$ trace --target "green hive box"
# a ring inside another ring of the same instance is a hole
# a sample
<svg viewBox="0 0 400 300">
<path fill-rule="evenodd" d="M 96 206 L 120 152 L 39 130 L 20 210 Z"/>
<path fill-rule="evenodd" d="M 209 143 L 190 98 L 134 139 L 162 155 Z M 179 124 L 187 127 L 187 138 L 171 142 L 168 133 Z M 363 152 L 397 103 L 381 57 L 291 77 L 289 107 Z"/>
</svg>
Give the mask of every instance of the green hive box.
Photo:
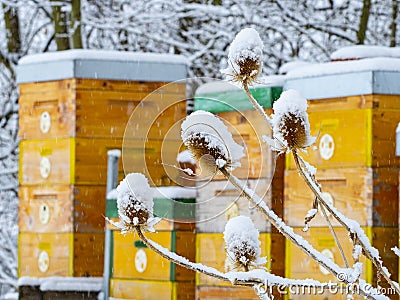
<svg viewBox="0 0 400 300">
<path fill-rule="evenodd" d="M 153 198 L 154 204 L 153 210 L 155 216 L 168 219 L 186 221 L 195 219 L 195 190 L 176 187 L 160 187 Z M 107 198 L 106 205 L 106 217 L 111 218 L 118 218 L 118 212 L 116 196 L 116 192 L 110 192 Z"/>
<path fill-rule="evenodd" d="M 233 84 L 225 81 L 217 81 L 213 82 L 207 83 L 197 89 L 194 99 L 194 111 L 203 110 L 215 113 L 234 111 L 239 111 L 252 110 L 254 109 L 244 90 Z M 265 108 L 272 108 L 274 101 L 278 99 L 283 89 L 283 84 L 280 80 L 279 82 L 275 80 L 267 86 L 260 85 L 250 88 L 251 93 L 261 106 Z"/>
</svg>

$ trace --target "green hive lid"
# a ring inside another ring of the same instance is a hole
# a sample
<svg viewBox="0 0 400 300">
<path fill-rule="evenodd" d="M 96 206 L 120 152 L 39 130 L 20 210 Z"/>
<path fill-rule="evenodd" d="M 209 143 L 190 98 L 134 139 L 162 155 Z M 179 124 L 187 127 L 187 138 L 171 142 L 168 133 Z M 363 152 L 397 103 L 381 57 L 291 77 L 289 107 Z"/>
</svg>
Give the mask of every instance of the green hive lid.
<svg viewBox="0 0 400 300">
<path fill-rule="evenodd" d="M 247 96 L 244 90 L 233 84 L 226 81 L 219 80 L 204 84 L 197 89 L 194 99 L 194 110 L 203 110 L 215 113 L 233 111 L 237 110 L 240 111 L 254 109 Z M 268 84 L 258 84 L 251 88 L 250 91 L 259 104 L 265 108 L 272 108 L 273 102 L 278 99 L 283 89 L 283 76 L 268 76 L 259 80 Z"/>
<path fill-rule="evenodd" d="M 171 219 L 171 218 L 181 220 L 194 219 L 195 215 L 195 206 L 196 190 L 193 188 L 188 188 L 176 187 L 170 186 L 172 187 L 164 187 L 152 188 L 154 191 L 154 215 L 161 217 Z M 111 218 L 118 218 L 117 198 L 117 194 L 116 190 L 112 190 L 107 194 L 106 207 L 106 217 Z"/>
</svg>

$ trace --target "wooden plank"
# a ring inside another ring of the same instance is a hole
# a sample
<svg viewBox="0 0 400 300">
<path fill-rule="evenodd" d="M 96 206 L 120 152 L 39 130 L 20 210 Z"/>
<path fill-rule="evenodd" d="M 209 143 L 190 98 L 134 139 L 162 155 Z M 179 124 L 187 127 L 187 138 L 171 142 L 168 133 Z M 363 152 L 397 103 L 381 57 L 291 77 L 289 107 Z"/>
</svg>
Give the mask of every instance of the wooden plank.
<svg viewBox="0 0 400 300">
<path fill-rule="evenodd" d="M 199 300 L 203 299 L 212 300 L 230 300 L 235 299 L 248 300 L 252 300 L 257 298 L 257 296 L 253 289 L 249 287 L 245 287 L 233 286 L 228 287 L 206 286 L 196 286 L 196 299 Z"/>
<path fill-rule="evenodd" d="M 176 83 L 154 82 L 132 81 L 106 80 L 102 79 L 98 80 L 94 79 L 76 79 L 76 86 L 77 90 L 83 90 L 87 89 L 100 90 L 123 91 L 133 91 L 151 93 L 149 92 L 168 93 L 173 93 L 186 94 L 186 83 Z"/>
<path fill-rule="evenodd" d="M 373 226 L 373 221 L 372 217 L 373 211 L 373 198 L 372 169 L 368 168 L 345 168 L 341 169 L 330 169 L 318 170 L 316 176 L 317 180 L 322 186 L 322 191 L 329 197 L 333 199 L 333 205 L 343 214 L 357 221 L 363 226 Z M 315 197 L 305 182 L 300 176 L 296 170 L 287 170 L 285 177 L 285 193 L 284 210 L 286 223 L 291 226 L 299 227 L 304 226 L 304 219 L 307 213 L 311 208 Z M 309 224 L 311 227 L 327 226 L 326 220 L 320 211 Z M 337 222 L 331 215 L 329 218 L 333 225 L 338 226 Z"/>
<path fill-rule="evenodd" d="M 19 190 L 19 228 L 20 232 L 42 233 L 69 232 L 73 232 L 73 188 L 70 186 L 58 186 L 21 186 Z"/>
<path fill-rule="evenodd" d="M 333 283 L 339 281 L 326 270 L 321 267 L 312 259 L 296 246 L 289 241 L 286 241 L 286 264 L 285 269 L 287 278 L 292 278 L 301 279 L 312 278 L 324 282 L 328 282 L 330 279 Z M 309 242 L 316 250 L 331 254 L 333 255 L 333 261 L 340 266 L 344 267 L 344 263 L 334 239 L 328 227 L 315 227 L 310 229 L 306 232 L 302 232 L 302 228 L 294 228 L 295 233 L 299 234 Z M 337 236 L 342 246 L 346 257 L 352 261 L 352 257 L 353 247 L 347 232 L 343 227 L 334 227 Z M 363 256 L 360 260 L 363 264 L 364 268 L 361 277 L 371 283 L 371 263 L 366 261 Z M 363 227 L 364 231 L 371 240 L 371 230 L 367 227 Z"/>
<path fill-rule="evenodd" d="M 104 233 L 75 233 L 73 236 L 74 241 L 73 264 L 73 276 L 76 277 L 89 277 L 87 276 L 99 277 L 103 276 L 104 254 Z"/>
<path fill-rule="evenodd" d="M 262 213 L 257 210 L 254 206 L 250 205 L 247 199 L 240 195 L 240 192 L 227 181 L 217 181 L 203 182 L 199 181 L 197 186 L 198 190 L 198 196 L 196 200 L 196 228 L 197 232 L 219 233 L 224 231 L 227 220 L 232 217 L 239 215 L 245 215 L 250 217 L 261 232 L 270 232 L 271 226 Z M 251 179 L 247 181 L 247 185 L 252 189 L 265 201 L 270 205 L 271 201 L 271 191 L 269 188 L 270 180 L 264 178 L 259 179 Z"/>
<path fill-rule="evenodd" d="M 41 82 L 23 83 L 19 84 L 19 92 L 20 96 L 24 96 L 30 94 L 39 94 L 44 92 L 48 92 L 52 94 L 56 93 L 61 90 L 74 90 L 76 87 L 76 80 L 74 79 L 66 79 L 62 80 L 57 80 L 53 81 Z"/>
<path fill-rule="evenodd" d="M 21 141 L 20 146 L 19 177 L 19 181 L 21 185 L 59 184 L 64 185 L 68 185 L 74 182 L 74 167 L 75 155 L 74 145 L 75 147 L 74 139 L 53 139 L 49 140 L 29 140 Z"/>
<path fill-rule="evenodd" d="M 241 160 L 241 167 L 234 170 L 233 174 L 239 178 L 243 179 L 252 178 L 269 177 L 273 175 L 275 164 L 275 157 L 269 146 L 263 141 L 262 135 L 271 136 L 271 132 L 268 126 L 266 126 L 265 122 L 258 112 L 251 110 L 238 112 L 237 111 L 220 113 L 218 115 L 223 121 L 227 125 L 228 129 L 232 134 L 235 141 L 240 145 L 244 146 L 244 151 L 245 155 Z M 220 181 L 224 179 L 223 175 L 218 175 L 213 178 Z"/>
<path fill-rule="evenodd" d="M 228 272 L 230 267 L 225 248 L 225 244 L 222 233 L 198 233 L 196 237 L 196 262 L 215 268 L 222 272 Z M 231 286 L 231 282 L 226 282 L 197 272 L 196 277 L 196 286 Z M 261 249 L 261 257 L 267 256 L 267 270 L 270 266 L 270 249 L 271 241 L 269 233 L 260 233 Z"/>
<path fill-rule="evenodd" d="M 136 279 L 176 281 L 189 280 L 194 280 L 195 276 L 194 272 L 182 268 L 171 263 L 145 246 L 139 238 L 133 234 L 124 236 L 119 231 L 113 231 L 114 238 L 113 263 L 113 278 Z M 189 256 L 193 261 L 195 248 L 195 236 L 194 232 L 186 231 L 161 231 L 154 233 L 148 233 L 147 236 L 162 246 L 185 256 Z"/>
<path fill-rule="evenodd" d="M 310 147 L 306 153 L 301 154 L 304 158 L 308 162 L 319 169 L 334 168 L 343 168 L 367 166 L 371 166 L 371 115 L 372 111 L 369 108 L 364 110 L 325 111 L 316 113 L 309 113 L 309 118 L 311 129 L 311 134 L 317 137 L 315 147 Z M 288 169 L 295 169 L 295 164 L 291 155 L 288 155 L 287 166 Z"/>
<path fill-rule="evenodd" d="M 398 200 L 398 169 L 388 168 L 345 168 L 341 169 L 334 169 L 318 170 L 316 176 L 317 179 L 322 186 L 322 190 L 330 200 L 332 200 L 335 207 L 346 216 L 355 220 L 362 226 L 396 226 L 398 221 L 398 213 L 399 209 Z M 304 218 L 310 208 L 311 210 L 314 198 L 313 194 L 296 170 L 286 171 L 285 182 L 285 218 L 289 225 L 299 227 L 304 225 Z M 323 226 L 327 226 L 325 219 L 321 213 L 318 213 L 309 225 L 313 227 Z M 329 220 L 336 226 L 340 225 L 330 215 Z"/>
<path fill-rule="evenodd" d="M 176 300 L 191 299 L 195 299 L 195 287 L 194 282 L 179 282 L 157 281 L 135 280 L 131 280 L 111 279 L 110 284 L 110 296 L 114 298 L 123 299 L 138 299 L 136 300 L 155 299 Z"/>
<path fill-rule="evenodd" d="M 400 109 L 399 102 L 399 95 L 379 94 L 371 94 L 367 95 L 360 95 L 343 97 L 322 99 L 316 99 L 308 101 L 308 112 L 334 111 L 339 110 L 367 109 Z"/>
<path fill-rule="evenodd" d="M 19 233 L 18 262 L 18 273 L 19 277 L 24 276 L 37 277 L 60 276 L 73 276 L 72 264 L 73 238 L 72 233 L 44 233 L 40 234 L 32 233 Z"/>
<path fill-rule="evenodd" d="M 75 185 L 73 190 L 74 198 L 74 220 L 73 224 L 74 226 L 73 231 L 79 233 L 104 233 L 105 222 L 105 208 L 106 186 L 101 185 L 95 186 Z"/>
</svg>

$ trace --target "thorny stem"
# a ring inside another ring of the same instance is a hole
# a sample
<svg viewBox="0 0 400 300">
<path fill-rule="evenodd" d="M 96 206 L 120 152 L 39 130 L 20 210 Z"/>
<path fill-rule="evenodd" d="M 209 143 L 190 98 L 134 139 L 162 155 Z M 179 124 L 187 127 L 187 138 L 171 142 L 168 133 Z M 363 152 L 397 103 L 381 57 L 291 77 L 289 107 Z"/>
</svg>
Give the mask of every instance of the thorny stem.
<svg viewBox="0 0 400 300">
<path fill-rule="evenodd" d="M 374 255 L 370 250 L 371 246 L 369 239 L 365 235 L 360 237 L 360 232 L 363 232 L 361 228 L 358 223 L 353 221 L 349 219 L 347 220 L 352 221 L 353 225 L 358 227 L 357 230 L 352 229 L 350 225 L 345 220 L 347 218 L 338 212 L 328 203 L 326 201 L 315 183 L 313 183 L 311 178 L 309 174 L 305 173 L 303 169 L 300 164 L 299 157 L 296 150 L 294 148 L 292 151 L 296 166 L 300 173 L 300 174 L 307 184 L 311 190 L 322 204 L 335 218 L 349 233 L 356 235 L 359 245 L 363 248 L 363 252 L 366 257 L 371 260 L 374 265 L 377 269 L 380 274 L 382 274 L 385 279 L 394 290 L 400 295 L 400 289 L 398 285 L 390 279 L 390 274 L 387 269 L 387 268 L 383 266 L 383 263 L 379 256 Z"/>
<path fill-rule="evenodd" d="M 272 122 L 271 118 L 267 115 L 262 107 L 253 96 L 249 90 L 247 82 L 244 81 L 243 83 L 243 87 L 249 99 L 253 105 L 255 109 L 256 109 L 269 125 L 272 129 Z"/>
<path fill-rule="evenodd" d="M 331 261 L 332 265 L 328 265 L 325 261 L 319 258 L 321 254 L 299 235 L 294 232 L 291 227 L 285 224 L 283 220 L 278 217 L 273 210 L 269 209 L 265 202 L 263 201 L 252 191 L 252 195 L 245 185 L 241 182 L 234 176 L 228 172 L 225 168 L 221 168 L 220 170 L 222 173 L 235 188 L 236 188 L 267 217 L 268 221 L 274 226 L 288 239 L 296 245 L 301 249 L 308 255 L 328 270 L 337 278 L 343 274 L 345 274 L 345 270 L 341 268 L 333 262 Z M 373 295 L 368 294 L 367 292 L 360 288 L 358 292 L 361 296 L 366 297 L 370 299 L 374 299 Z M 347 284 L 353 284 L 347 278 L 341 282 Z"/>
</svg>

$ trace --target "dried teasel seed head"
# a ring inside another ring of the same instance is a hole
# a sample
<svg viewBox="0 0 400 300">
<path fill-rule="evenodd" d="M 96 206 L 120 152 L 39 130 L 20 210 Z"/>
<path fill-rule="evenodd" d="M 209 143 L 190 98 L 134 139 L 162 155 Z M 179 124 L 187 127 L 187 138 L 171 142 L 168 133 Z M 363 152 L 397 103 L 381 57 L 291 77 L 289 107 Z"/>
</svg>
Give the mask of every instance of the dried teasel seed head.
<svg viewBox="0 0 400 300">
<path fill-rule="evenodd" d="M 200 162 L 200 166 L 214 172 L 221 168 L 233 169 L 238 166 L 240 166 L 240 160 L 243 156 L 243 147 L 239 145 L 233 140 L 232 135 L 222 121 L 211 113 L 199 110 L 188 116 L 182 124 L 182 139 L 185 145 L 192 154 L 195 159 Z"/>
<path fill-rule="evenodd" d="M 274 113 L 272 117 L 273 129 L 273 135 L 279 150 L 286 150 L 304 149 L 315 142 L 315 138 L 310 136 L 310 126 L 307 111 L 307 100 L 295 90 L 288 90 L 283 92 L 278 100 L 273 104 Z"/>
<path fill-rule="evenodd" d="M 226 245 L 227 256 L 233 261 L 232 269 L 247 271 L 265 263 L 260 257 L 261 250 L 260 249 L 259 232 L 255 227 L 251 219 L 245 216 L 238 216 L 230 219 L 226 224 L 224 234 L 224 238 Z"/>
<path fill-rule="evenodd" d="M 262 70 L 262 54 L 263 44 L 257 31 L 252 28 L 245 28 L 238 33 L 232 42 L 229 48 L 228 59 L 229 67 L 221 72 L 225 74 L 234 82 L 240 82 L 244 84 L 250 84 L 256 81 Z"/>
<path fill-rule="evenodd" d="M 117 188 L 117 201 L 118 213 L 120 220 L 120 226 L 118 226 L 126 232 L 133 230 L 135 226 L 142 226 L 146 227 L 148 225 L 148 221 L 153 217 L 153 192 L 150 187 L 147 179 L 143 174 L 137 173 L 130 173 L 121 182 Z"/>
</svg>

